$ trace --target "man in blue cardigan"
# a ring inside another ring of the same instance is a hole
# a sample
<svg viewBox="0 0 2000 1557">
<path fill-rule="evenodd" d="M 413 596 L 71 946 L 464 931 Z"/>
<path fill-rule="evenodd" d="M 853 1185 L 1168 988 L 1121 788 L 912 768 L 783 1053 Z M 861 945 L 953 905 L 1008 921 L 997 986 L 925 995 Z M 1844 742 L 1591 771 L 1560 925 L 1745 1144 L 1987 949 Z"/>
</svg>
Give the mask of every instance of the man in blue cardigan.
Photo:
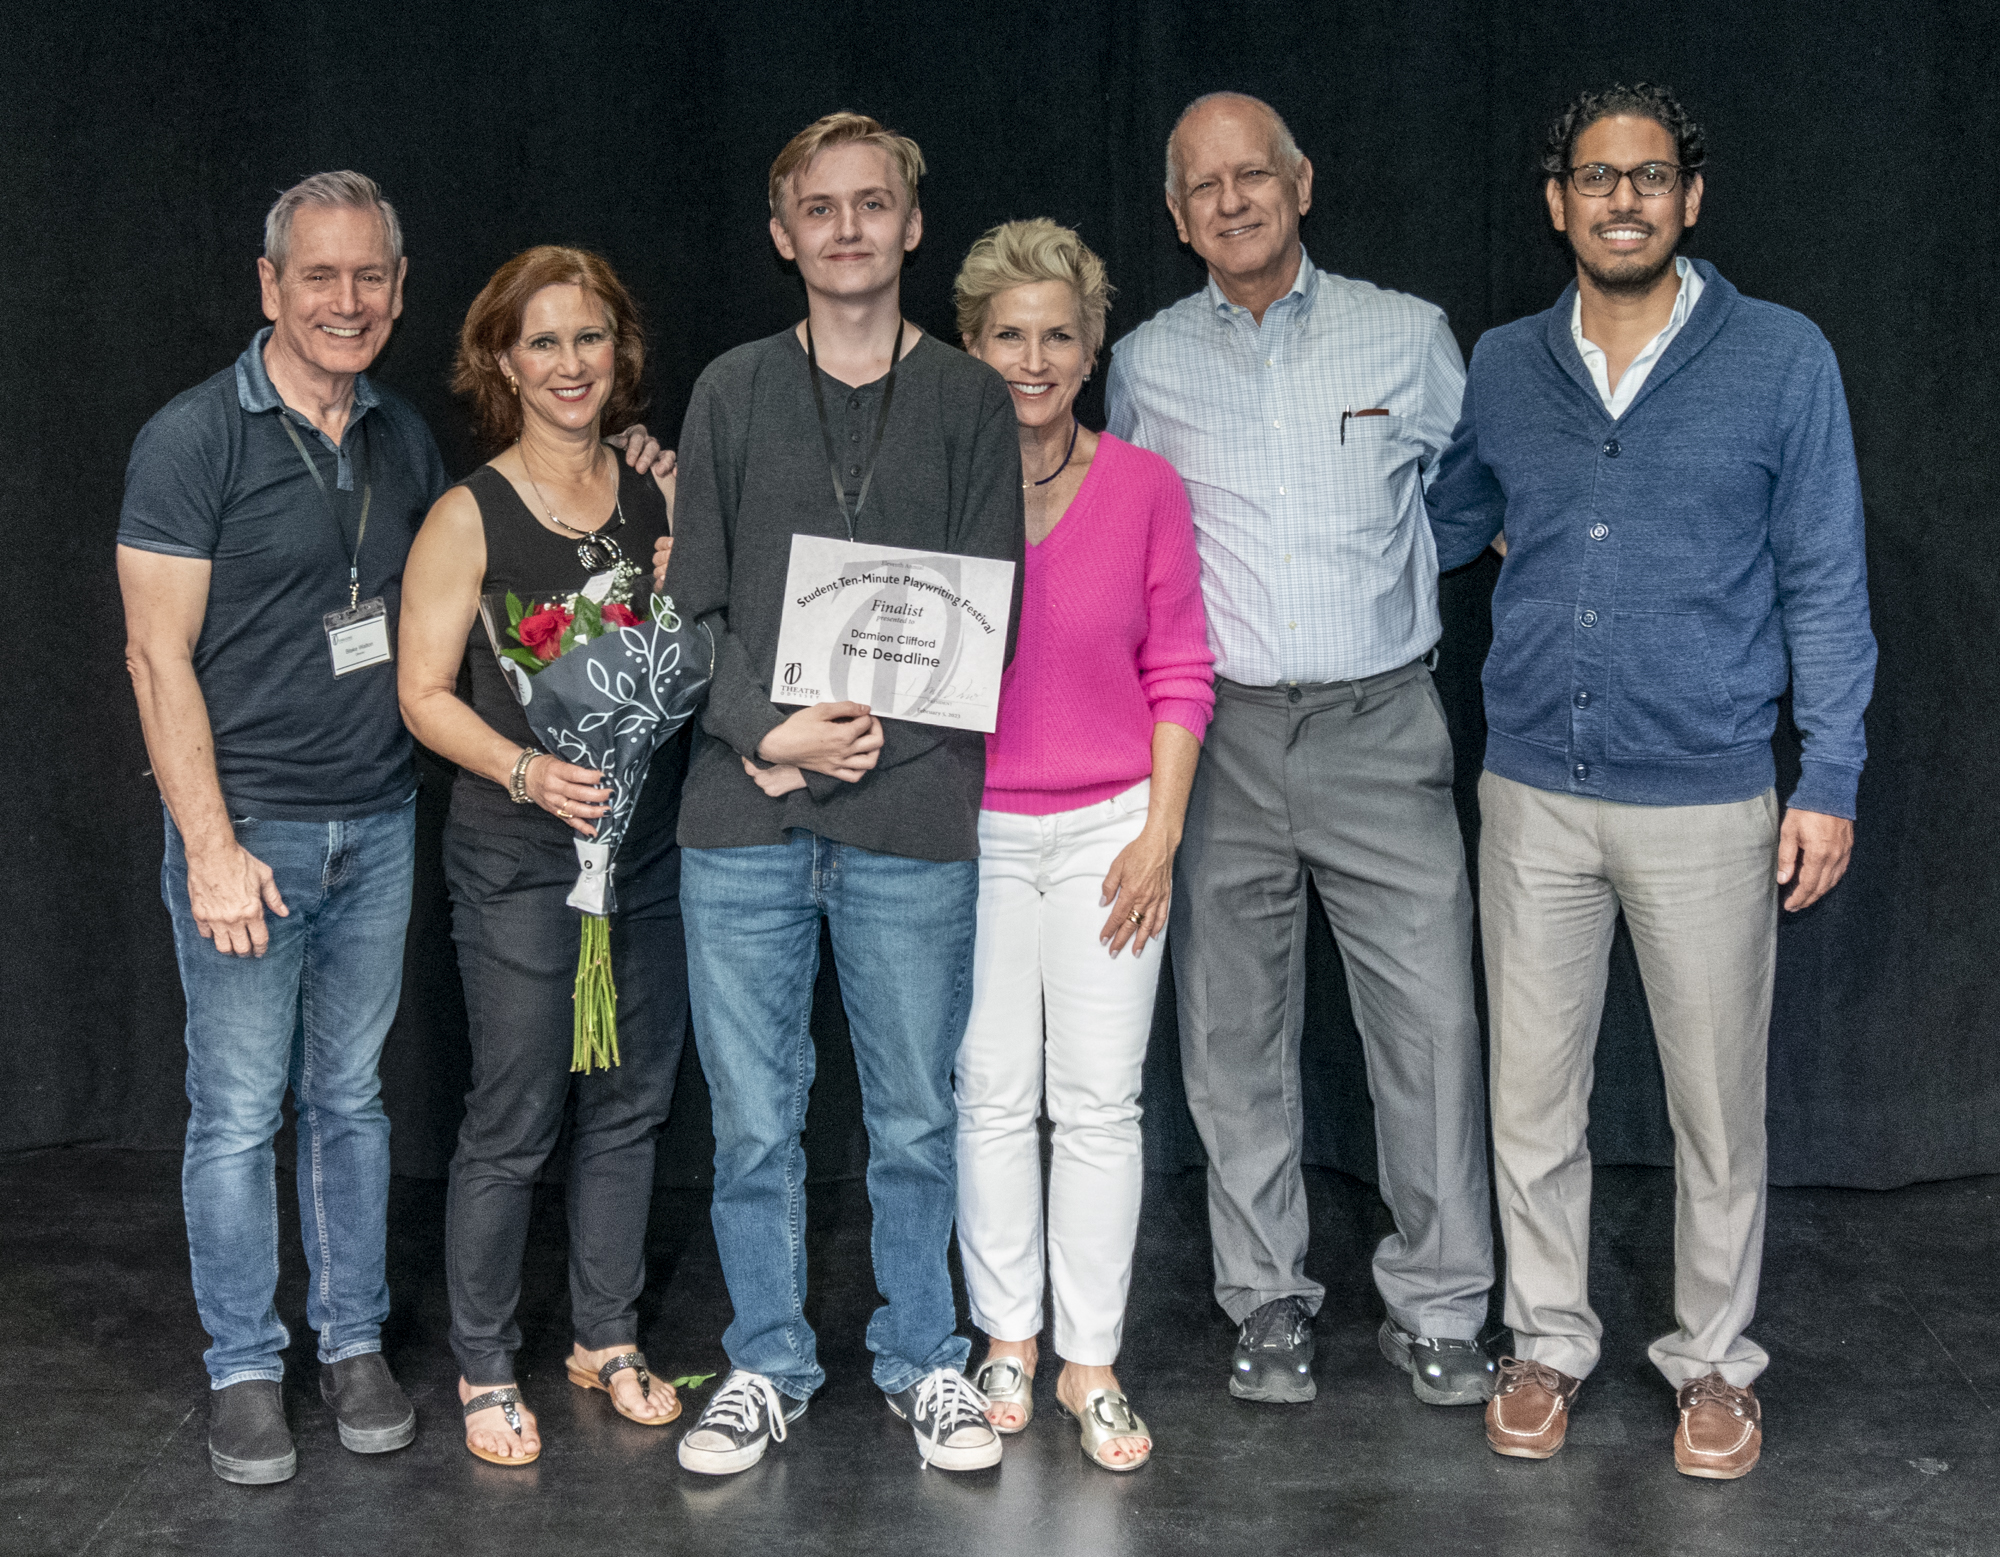
<svg viewBox="0 0 2000 1557">
<path fill-rule="evenodd" d="M 1550 311 L 1487 333 L 1473 353 L 1459 425 L 1428 499 L 1441 567 L 1463 565 L 1497 540 L 1506 558 L 1493 600 L 1494 643 L 1483 673 L 1489 737 L 1481 783 L 1480 891 L 1491 1026 L 1491 1092 L 1498 1197 L 1507 1253 L 1506 1318 L 1517 1339 L 1487 1412 L 1487 1439 L 1499 1454 L 1541 1459 L 1560 1448 L 1574 1394 L 1598 1360 L 1601 1325 L 1588 1300 L 1588 1102 L 1614 922 L 1622 908 L 1635 943 L 1662 1060 L 1677 1158 L 1675 1329 L 1648 1350 L 1679 1396 L 1674 1462 L 1685 1475 L 1733 1480 L 1756 1464 L 1763 1434 L 1753 1383 L 1769 1358 L 1745 1333 L 1755 1309 L 1765 1208 L 1765 1068 L 1778 904 L 1801 910 L 1835 886 L 1848 862 L 1875 656 L 1866 591 L 1862 504 L 1841 380 L 1829 343 L 1800 314 L 1741 295 L 1708 264 L 1676 256 L 1702 202 L 1703 136 L 1669 92 L 1644 85 L 1579 96 L 1552 126 L 1544 154 L 1548 211 L 1576 259 L 1576 281 Z M 1788 678 L 1804 742 L 1801 781 L 1780 808 L 1770 739 Z"/>
</svg>

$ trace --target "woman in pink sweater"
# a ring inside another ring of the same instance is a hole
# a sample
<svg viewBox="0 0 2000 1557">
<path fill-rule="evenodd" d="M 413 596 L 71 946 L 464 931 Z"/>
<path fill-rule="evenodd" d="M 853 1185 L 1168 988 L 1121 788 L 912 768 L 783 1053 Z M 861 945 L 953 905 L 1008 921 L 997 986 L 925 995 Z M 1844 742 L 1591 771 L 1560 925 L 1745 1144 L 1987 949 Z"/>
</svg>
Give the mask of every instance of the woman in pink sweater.
<svg viewBox="0 0 2000 1557">
<path fill-rule="evenodd" d="M 1140 1081 L 1160 969 L 1144 950 L 1164 943 L 1175 851 L 1214 691 L 1189 502 L 1177 473 L 1159 456 L 1078 426 L 1071 407 L 1101 348 L 1110 290 L 1102 263 L 1071 230 L 1040 219 L 997 226 L 972 247 L 955 285 L 964 345 L 1008 380 L 1020 428 L 1028 547 L 1018 648 L 1002 686 L 997 731 L 988 738 L 972 1012 L 957 1059 L 959 1239 L 974 1321 L 990 1341 L 975 1378 L 1002 1433 L 1027 1426 L 1043 1316 L 1044 1246 L 1054 1295 L 1059 1404 L 1080 1423 L 1084 1452 L 1108 1470 L 1129 1471 L 1149 1458 L 1152 1440 L 1115 1377 L 1141 1194 Z M 1037 1117 L 1045 1098 L 1054 1133 L 1045 1239 Z"/>
</svg>

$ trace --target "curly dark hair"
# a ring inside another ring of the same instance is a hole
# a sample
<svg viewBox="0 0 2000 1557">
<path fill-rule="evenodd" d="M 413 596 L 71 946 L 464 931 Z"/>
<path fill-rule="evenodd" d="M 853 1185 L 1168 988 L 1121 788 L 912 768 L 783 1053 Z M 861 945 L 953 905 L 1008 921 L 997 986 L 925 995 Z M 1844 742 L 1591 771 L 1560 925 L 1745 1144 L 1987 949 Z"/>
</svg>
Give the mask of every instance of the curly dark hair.
<svg viewBox="0 0 2000 1557">
<path fill-rule="evenodd" d="M 1589 126 L 1602 119 L 1617 116 L 1649 118 L 1659 123 L 1674 137 L 1677 161 L 1688 174 L 1700 171 L 1705 163 L 1705 134 L 1668 87 L 1641 82 L 1629 86 L 1619 83 L 1602 90 L 1581 92 L 1560 112 L 1547 131 L 1540 166 L 1544 176 L 1560 180 L 1569 170 L 1576 141 Z"/>
</svg>

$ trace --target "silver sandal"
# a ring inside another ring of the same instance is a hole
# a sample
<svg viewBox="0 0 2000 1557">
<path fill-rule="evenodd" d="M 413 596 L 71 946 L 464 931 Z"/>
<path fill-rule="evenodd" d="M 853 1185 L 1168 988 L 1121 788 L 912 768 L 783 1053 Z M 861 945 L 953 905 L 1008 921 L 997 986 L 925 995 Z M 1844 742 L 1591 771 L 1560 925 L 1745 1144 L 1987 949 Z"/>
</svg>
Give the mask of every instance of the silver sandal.
<svg viewBox="0 0 2000 1557">
<path fill-rule="evenodd" d="M 988 1358 L 973 1374 L 973 1384 L 992 1404 L 1018 1406 L 1023 1414 L 1018 1424 L 1009 1428 L 993 1424 L 996 1431 L 1003 1435 L 1011 1435 L 1023 1431 L 1033 1417 L 1032 1375 L 1027 1373 L 1018 1358 L 1002 1356 Z"/>
<path fill-rule="evenodd" d="M 1135 1470 L 1149 1461 L 1151 1454 L 1151 1434 L 1144 1421 L 1132 1411 L 1129 1401 L 1122 1391 L 1099 1389 L 1088 1392 L 1080 1419 L 1058 1398 L 1058 1403 L 1065 1414 L 1079 1421 L 1081 1447 L 1085 1456 L 1104 1469 L 1120 1473 Z M 1150 1446 L 1136 1457 L 1123 1462 L 1112 1461 L 1103 1456 L 1106 1443 L 1119 1438 L 1145 1438 Z"/>
</svg>

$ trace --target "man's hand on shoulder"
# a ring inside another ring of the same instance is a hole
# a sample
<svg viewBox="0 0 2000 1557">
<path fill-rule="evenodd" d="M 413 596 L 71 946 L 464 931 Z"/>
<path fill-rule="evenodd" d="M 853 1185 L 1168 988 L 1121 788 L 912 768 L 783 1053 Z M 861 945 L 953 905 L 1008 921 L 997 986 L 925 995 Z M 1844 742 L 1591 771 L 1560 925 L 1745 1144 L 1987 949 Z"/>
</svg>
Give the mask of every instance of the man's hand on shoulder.
<svg viewBox="0 0 2000 1557">
<path fill-rule="evenodd" d="M 1799 911 L 1819 900 L 1842 879 L 1851 858 L 1854 836 L 1853 821 L 1816 812 L 1787 808 L 1783 819 L 1779 840 L 1776 879 L 1780 886 L 1797 882 L 1782 904 L 1789 911 Z"/>
<path fill-rule="evenodd" d="M 825 774 L 853 784 L 875 768 L 884 740 L 881 725 L 866 705 L 850 702 L 816 704 L 796 711 L 765 735 L 756 753 L 763 762 Z"/>
<path fill-rule="evenodd" d="M 284 918 L 290 914 L 277 888 L 271 868 L 234 840 L 201 854 L 189 853 L 187 864 L 191 911 L 202 936 L 214 942 L 217 950 L 230 955 L 263 957 L 270 937 L 264 918 L 265 908 Z"/>
</svg>

